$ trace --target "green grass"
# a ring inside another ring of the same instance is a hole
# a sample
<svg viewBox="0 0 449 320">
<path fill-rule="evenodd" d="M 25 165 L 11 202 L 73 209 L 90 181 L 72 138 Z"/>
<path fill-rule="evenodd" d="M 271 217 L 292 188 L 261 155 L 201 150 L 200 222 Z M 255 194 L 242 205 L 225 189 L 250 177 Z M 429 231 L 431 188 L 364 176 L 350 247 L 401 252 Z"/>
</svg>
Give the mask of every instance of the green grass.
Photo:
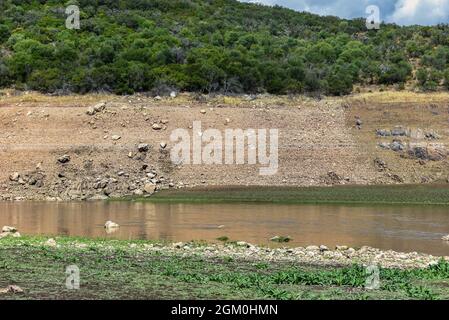
<svg viewBox="0 0 449 320">
<path fill-rule="evenodd" d="M 151 242 L 144 241 L 95 240 L 68 238 L 57 238 L 58 248 L 43 246 L 47 238 L 37 237 L 15 239 L 9 238 L 0 240 L 0 288 L 12 284 L 19 285 L 26 293 L 19 295 L 10 294 L 0 295 L 0 299 L 280 299 L 284 300 L 297 299 L 449 299 L 449 263 L 442 261 L 437 265 L 424 269 L 407 270 L 389 269 L 380 269 L 381 286 L 379 290 L 368 290 L 364 287 L 367 276 L 363 267 L 356 265 L 349 267 L 323 267 L 264 261 L 242 261 L 230 258 L 214 259 L 198 254 L 186 256 L 181 254 L 158 252 L 144 250 L 144 245 Z M 81 290 L 68 290 L 65 286 L 65 268 L 74 263 L 80 268 L 81 278 Z M 208 244 L 195 243 L 190 246 L 200 246 Z M 75 244 L 83 243 L 85 247 L 79 248 Z M 163 250 L 165 244 L 159 244 Z"/>
<path fill-rule="evenodd" d="M 395 204 L 404 205 L 408 204 L 413 205 L 449 205 L 449 184 L 447 185 L 397 185 L 355 186 L 313 187 L 244 187 L 212 188 L 208 189 L 204 188 L 183 189 L 162 191 L 149 198 L 133 200 L 140 201 L 165 202 L 211 202 L 215 203 L 230 202 L 249 202 L 297 204 Z"/>
</svg>

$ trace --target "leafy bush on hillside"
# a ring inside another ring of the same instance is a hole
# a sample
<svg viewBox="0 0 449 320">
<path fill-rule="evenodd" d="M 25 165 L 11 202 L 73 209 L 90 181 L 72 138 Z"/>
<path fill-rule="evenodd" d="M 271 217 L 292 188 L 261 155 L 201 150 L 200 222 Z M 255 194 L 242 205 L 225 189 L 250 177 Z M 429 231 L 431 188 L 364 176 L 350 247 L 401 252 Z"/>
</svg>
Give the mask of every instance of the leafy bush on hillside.
<svg viewBox="0 0 449 320">
<path fill-rule="evenodd" d="M 337 95 L 350 94 L 354 85 L 395 84 L 403 86 L 406 81 L 413 80 L 424 90 L 434 90 L 449 86 L 449 26 L 423 27 L 419 26 L 403 27 L 384 23 L 379 30 L 368 31 L 363 19 L 347 20 L 298 12 L 278 7 L 268 7 L 229 0 L 73 0 L 69 1 L 5 0 L 0 3 L 0 85 L 51 92 L 57 91 L 86 93 L 92 91 L 108 91 L 120 94 L 129 94 L 139 91 L 150 91 L 163 86 L 191 91 L 232 93 L 251 92 L 266 92 L 278 94 L 313 92 Z M 81 30 L 70 30 L 65 27 L 65 8 L 71 4 L 78 5 L 81 11 Z"/>
</svg>

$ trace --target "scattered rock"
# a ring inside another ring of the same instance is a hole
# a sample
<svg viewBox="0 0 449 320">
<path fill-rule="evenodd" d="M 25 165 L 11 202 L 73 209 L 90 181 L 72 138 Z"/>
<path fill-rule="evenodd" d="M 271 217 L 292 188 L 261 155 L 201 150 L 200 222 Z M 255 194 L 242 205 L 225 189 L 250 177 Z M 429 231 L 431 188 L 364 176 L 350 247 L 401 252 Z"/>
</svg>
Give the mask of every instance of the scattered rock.
<svg viewBox="0 0 449 320">
<path fill-rule="evenodd" d="M 6 293 L 20 294 L 24 293 L 23 289 L 16 285 L 9 285 L 9 286 L 3 289 L 0 289 L 0 294 L 8 294 Z"/>
<path fill-rule="evenodd" d="M 4 226 L 2 229 L 2 233 L 14 233 L 18 231 L 17 228 L 9 226 Z"/>
<path fill-rule="evenodd" d="M 390 145 L 390 149 L 396 152 L 403 151 L 405 148 L 404 144 L 400 141 L 398 140 L 394 140 Z"/>
<path fill-rule="evenodd" d="M 272 238 L 271 237 L 270 241 L 282 243 L 290 242 L 291 241 L 291 237 L 287 236 L 286 237 L 282 236 L 276 236 Z"/>
<path fill-rule="evenodd" d="M 71 158 L 69 155 L 64 155 L 60 157 L 56 160 L 60 163 L 63 164 L 70 162 Z"/>
<path fill-rule="evenodd" d="M 152 194 L 156 191 L 156 185 L 151 183 L 147 183 L 146 185 L 145 183 L 144 190 L 146 193 L 151 195 Z"/>
<path fill-rule="evenodd" d="M 45 242 L 45 244 L 46 246 L 55 247 L 57 246 L 57 244 L 55 240 L 56 239 L 51 238 L 49 239 Z"/>
<path fill-rule="evenodd" d="M 336 173 L 332 171 L 330 171 L 324 179 L 326 184 L 330 185 L 341 184 L 341 182 L 343 179 Z"/>
<path fill-rule="evenodd" d="M 111 139 L 114 141 L 117 141 L 121 139 L 121 136 L 119 135 L 112 135 Z"/>
<path fill-rule="evenodd" d="M 21 237 L 20 233 L 18 232 L 17 228 L 9 226 L 5 226 L 2 228 L 2 232 L 0 234 L 0 239 L 3 238 L 11 236 L 12 237 Z"/>
<path fill-rule="evenodd" d="M 95 115 L 95 111 L 93 107 L 89 107 L 86 112 L 87 115 L 91 116 Z"/>
<path fill-rule="evenodd" d="M 381 129 L 377 129 L 376 131 L 376 135 L 380 137 L 386 137 L 391 136 L 391 131 L 389 130 Z"/>
<path fill-rule="evenodd" d="M 184 244 L 183 242 L 179 242 L 177 243 L 173 243 L 172 246 L 178 249 L 182 248 L 183 246 L 184 248 Z"/>
<path fill-rule="evenodd" d="M 9 177 L 10 181 L 17 182 L 19 180 L 20 176 L 21 175 L 17 172 L 12 173 Z"/>
<path fill-rule="evenodd" d="M 105 229 L 115 229 L 119 228 L 119 224 L 116 223 L 111 221 L 107 221 L 104 226 Z"/>
<path fill-rule="evenodd" d="M 95 115 L 95 114 L 104 110 L 106 106 L 106 104 L 105 102 L 101 102 L 92 107 L 89 107 L 85 113 L 91 116 Z"/>
<path fill-rule="evenodd" d="M 141 152 L 145 152 L 149 151 L 149 144 L 143 143 L 142 143 L 138 145 L 138 151 Z"/>
<path fill-rule="evenodd" d="M 97 104 L 93 107 L 93 108 L 95 112 L 99 112 L 103 111 L 106 107 L 106 103 L 105 102 L 101 102 Z"/>
<path fill-rule="evenodd" d="M 248 243 L 243 241 L 239 241 L 235 243 L 237 244 L 236 245 L 240 247 L 246 247 L 248 248 L 252 246 Z"/>
<path fill-rule="evenodd" d="M 391 135 L 394 136 L 407 136 L 407 131 L 404 129 L 400 127 L 395 127 L 395 128 L 391 130 Z"/>
<path fill-rule="evenodd" d="M 377 157 L 374 161 L 374 164 L 378 171 L 381 172 L 386 170 L 387 168 L 387 164 L 382 159 L 378 158 Z"/>
</svg>

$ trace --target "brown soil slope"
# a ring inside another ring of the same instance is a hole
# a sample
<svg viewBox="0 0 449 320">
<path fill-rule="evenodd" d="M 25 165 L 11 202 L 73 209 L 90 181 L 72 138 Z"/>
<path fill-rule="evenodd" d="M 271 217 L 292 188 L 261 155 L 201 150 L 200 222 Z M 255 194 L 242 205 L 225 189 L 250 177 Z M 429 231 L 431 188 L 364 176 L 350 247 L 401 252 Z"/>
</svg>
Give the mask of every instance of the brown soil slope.
<svg viewBox="0 0 449 320">
<path fill-rule="evenodd" d="M 16 93 L 7 90 L 0 98 L 0 197 L 4 199 L 88 199 L 152 193 L 150 184 L 156 184 L 157 188 L 223 185 L 281 185 L 308 186 L 340 184 L 447 182 L 449 170 L 446 147 L 449 147 L 449 94 L 424 95 L 408 93 L 388 93 L 368 94 L 317 101 L 303 97 L 281 97 L 261 96 L 254 99 L 221 97 L 207 98 L 183 94 L 175 98 L 156 99 L 139 95 L 124 97 L 101 95 L 51 97 L 33 93 Z M 224 129 L 279 129 L 279 171 L 273 176 L 259 176 L 259 165 L 174 165 L 170 159 L 170 149 L 175 144 L 169 140 L 173 129 L 184 128 L 190 132 L 194 121 L 201 121 L 202 129 L 215 128 L 224 133 Z M 103 101 L 106 107 L 93 115 L 86 114 L 87 109 Z M 139 152 L 138 146 L 141 142 L 149 145 L 149 151 Z M 57 159 L 67 154 L 71 160 L 63 164 Z M 375 129 L 383 129 L 386 136 L 378 137 Z M 165 149 L 160 146 L 161 142 L 167 142 Z M 117 141 L 112 136 L 121 136 Z"/>
</svg>

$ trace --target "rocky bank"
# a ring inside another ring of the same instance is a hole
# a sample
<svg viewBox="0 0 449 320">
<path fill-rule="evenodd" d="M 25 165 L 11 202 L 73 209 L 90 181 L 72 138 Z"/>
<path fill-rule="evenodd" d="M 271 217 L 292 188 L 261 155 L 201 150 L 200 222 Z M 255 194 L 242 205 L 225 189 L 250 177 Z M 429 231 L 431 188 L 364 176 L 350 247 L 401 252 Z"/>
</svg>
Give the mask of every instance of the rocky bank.
<svg viewBox="0 0 449 320">
<path fill-rule="evenodd" d="M 153 97 L 144 95 L 124 96 L 97 95 L 52 97 L 30 92 L 1 91 L 0 93 L 0 123 L 2 130 L 0 137 L 0 200 L 98 200 L 129 196 L 149 196 L 161 189 L 200 186 L 320 186 L 349 184 L 447 183 L 449 175 L 448 155 L 449 137 L 449 95 L 418 95 L 411 93 L 360 94 L 343 98 L 327 98 L 319 100 L 305 97 L 275 97 L 267 95 L 233 97 L 180 94 L 175 93 L 165 97 Z M 279 169 L 273 177 L 259 175 L 259 165 L 198 165 L 174 164 L 170 159 L 170 151 L 174 143 L 169 140 L 174 129 L 182 128 L 191 132 L 193 121 L 201 121 L 202 128 L 227 129 L 279 129 Z"/>
</svg>

